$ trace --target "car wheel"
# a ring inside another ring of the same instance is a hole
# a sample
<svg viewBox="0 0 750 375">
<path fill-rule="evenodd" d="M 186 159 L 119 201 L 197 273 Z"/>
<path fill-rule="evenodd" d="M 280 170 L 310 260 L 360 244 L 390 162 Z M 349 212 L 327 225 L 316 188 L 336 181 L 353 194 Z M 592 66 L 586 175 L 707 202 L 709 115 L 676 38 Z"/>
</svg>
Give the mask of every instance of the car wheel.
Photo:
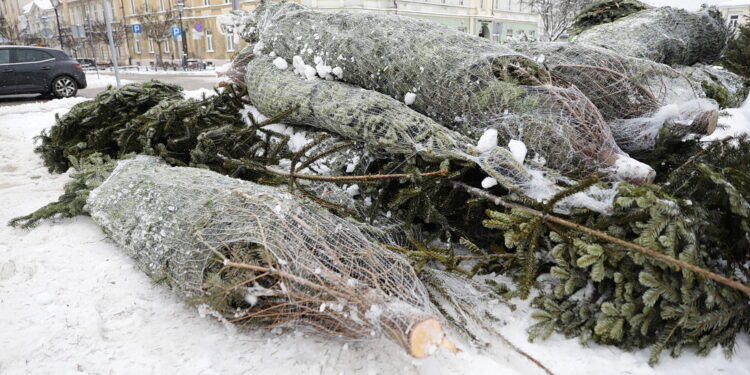
<svg viewBox="0 0 750 375">
<path fill-rule="evenodd" d="M 77 84 L 71 77 L 67 76 L 61 76 L 53 80 L 51 89 L 54 95 L 59 98 L 64 98 L 71 97 L 75 96 L 78 90 Z"/>
</svg>

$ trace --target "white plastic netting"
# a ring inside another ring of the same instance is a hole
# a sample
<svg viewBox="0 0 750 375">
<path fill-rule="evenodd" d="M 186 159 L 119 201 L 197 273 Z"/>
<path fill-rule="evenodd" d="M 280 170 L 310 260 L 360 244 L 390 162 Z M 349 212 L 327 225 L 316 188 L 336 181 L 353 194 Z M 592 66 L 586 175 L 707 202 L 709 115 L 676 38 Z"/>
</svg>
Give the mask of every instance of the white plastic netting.
<svg viewBox="0 0 750 375">
<path fill-rule="evenodd" d="M 355 339 L 367 338 L 383 334 L 410 350 L 413 355 L 439 345 L 444 336 L 438 334 L 421 343 L 427 347 L 415 348 L 411 337 L 420 323 L 439 324 L 425 288 L 408 263 L 397 255 L 374 243 L 351 223 L 332 214 L 323 208 L 279 189 L 227 177 L 202 169 L 170 167 L 155 157 L 137 157 L 121 161 L 108 179 L 90 194 L 86 208 L 92 217 L 123 250 L 154 280 L 166 280 L 180 296 L 206 303 L 229 322 L 252 327 L 294 326 Z"/>
<path fill-rule="evenodd" d="M 352 13 L 318 13 L 293 3 L 264 3 L 250 16 L 245 16 L 243 38 L 254 43 L 254 55 L 269 55 L 281 60 L 259 59 L 249 62 L 246 80 L 252 100 L 260 107 L 272 107 L 280 102 L 289 105 L 296 102 L 307 108 L 323 106 L 322 100 L 334 101 L 329 107 L 350 105 L 356 107 L 376 91 L 404 104 L 396 112 L 407 113 L 412 109 L 450 130 L 476 141 L 488 129 L 498 130 L 499 145 L 504 146 L 511 140 L 521 140 L 528 148 L 530 157 L 541 161 L 547 166 L 564 173 L 579 176 L 598 171 L 606 175 L 642 182 L 653 178 L 653 171 L 643 164 L 639 170 L 644 174 L 621 176 L 614 167 L 619 163 L 638 164 L 617 146 L 606 123 L 594 105 L 578 89 L 550 86 L 551 78 L 546 70 L 534 61 L 504 46 L 429 22 L 392 15 Z M 403 140 L 396 138 L 405 135 L 384 126 L 362 133 L 363 128 L 353 127 L 346 111 L 341 110 L 335 120 L 339 132 L 348 131 L 367 138 L 366 143 L 405 143 L 421 136 L 422 132 L 408 134 Z M 495 152 L 493 162 L 512 166 L 491 166 L 514 185 L 529 178 L 506 156 Z M 310 112 L 307 118 L 299 118 L 313 127 L 335 122 L 330 113 Z M 338 85 L 332 80 L 341 80 L 357 87 Z M 354 95 L 358 87 L 373 91 Z M 291 70 L 296 71 L 300 77 L 289 75 Z M 376 118 L 380 113 L 367 113 Z M 418 152 L 433 152 L 429 148 Z"/>
<path fill-rule="evenodd" d="M 696 87 L 690 79 L 669 66 L 649 60 L 622 55 L 610 50 L 582 43 L 529 43 L 511 45 L 517 50 L 545 63 L 557 85 L 576 87 L 593 102 L 608 122 L 616 143 L 628 153 L 651 149 L 654 145 L 659 131 L 663 128 L 678 135 L 684 135 L 691 132 L 706 132 L 715 127 L 718 106 L 714 101 L 706 99 L 701 87 Z M 700 123 L 712 119 L 712 124 Z"/>
<path fill-rule="evenodd" d="M 717 8 L 707 8 L 695 13 L 680 9 L 668 7 L 660 7 L 641 11 L 615 21 L 594 26 L 584 31 L 576 37 L 575 42 L 587 43 L 607 48 L 619 54 L 643 58 L 671 65 L 692 65 L 696 63 L 711 63 L 719 59 L 731 34 Z"/>
</svg>

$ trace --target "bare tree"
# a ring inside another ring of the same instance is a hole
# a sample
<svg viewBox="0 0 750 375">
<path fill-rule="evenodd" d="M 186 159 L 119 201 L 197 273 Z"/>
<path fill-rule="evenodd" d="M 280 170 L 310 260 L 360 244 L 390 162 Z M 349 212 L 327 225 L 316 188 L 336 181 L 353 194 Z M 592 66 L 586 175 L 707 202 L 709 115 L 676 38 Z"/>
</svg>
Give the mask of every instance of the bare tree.
<svg viewBox="0 0 750 375">
<path fill-rule="evenodd" d="M 109 39 L 107 31 L 107 26 L 104 21 L 96 20 L 91 22 L 91 35 L 96 44 L 109 45 Z M 112 39 L 115 49 L 123 44 L 125 36 L 125 29 L 124 25 L 118 22 L 111 23 Z M 110 56 L 110 61 L 114 59 L 114 57 Z"/>
<path fill-rule="evenodd" d="M 555 41 L 571 26 L 574 19 L 584 7 L 595 2 L 595 0 L 521 0 L 527 5 L 531 7 L 539 14 L 542 22 L 542 31 L 541 39 L 545 41 Z"/>
<path fill-rule="evenodd" d="M 6 17 L 0 16 L 0 37 L 6 40 L 5 43 L 12 44 L 16 44 L 21 42 L 21 32 L 19 23 L 18 19 L 14 19 Z"/>
<path fill-rule="evenodd" d="M 141 24 L 142 33 L 155 42 L 157 46 L 157 66 L 163 66 L 162 49 L 163 43 L 168 42 L 171 35 L 170 27 L 176 23 L 177 17 L 177 13 L 173 10 L 169 9 L 161 12 L 155 12 L 147 11 L 140 15 L 138 18 Z"/>
</svg>

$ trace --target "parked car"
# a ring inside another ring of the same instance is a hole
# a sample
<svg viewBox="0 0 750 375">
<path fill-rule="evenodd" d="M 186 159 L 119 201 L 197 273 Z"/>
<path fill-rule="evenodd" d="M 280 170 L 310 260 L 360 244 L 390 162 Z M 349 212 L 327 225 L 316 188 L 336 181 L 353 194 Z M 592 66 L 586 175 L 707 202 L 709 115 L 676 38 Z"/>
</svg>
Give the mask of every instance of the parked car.
<svg viewBox="0 0 750 375">
<path fill-rule="evenodd" d="M 42 94 L 51 94 L 59 98 L 76 96 L 78 90 L 87 87 L 86 77 L 79 62 L 70 57 L 61 50 L 49 48 L 26 46 L 0 46 L 0 95 L 41 93 Z"/>
<path fill-rule="evenodd" d="M 92 68 L 96 67 L 96 59 L 90 58 L 78 58 L 77 60 L 82 67 L 83 68 Z"/>
</svg>

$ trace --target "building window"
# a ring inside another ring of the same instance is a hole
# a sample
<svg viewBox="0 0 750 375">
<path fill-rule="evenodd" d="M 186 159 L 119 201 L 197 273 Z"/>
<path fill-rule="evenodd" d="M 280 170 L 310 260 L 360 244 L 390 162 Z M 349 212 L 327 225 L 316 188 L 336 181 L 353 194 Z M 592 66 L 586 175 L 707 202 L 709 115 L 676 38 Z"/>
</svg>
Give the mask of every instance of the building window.
<svg viewBox="0 0 750 375">
<path fill-rule="evenodd" d="M 155 52 L 154 47 L 154 43 L 152 38 L 148 38 L 148 47 L 149 53 L 153 53 L 152 54 Z"/>
<path fill-rule="evenodd" d="M 207 28 L 205 32 L 206 32 L 206 51 L 209 52 L 214 52 L 213 43 L 213 35 L 211 29 Z"/>
<path fill-rule="evenodd" d="M 149 5 L 148 0 L 144 0 L 143 4 L 145 5 L 143 7 L 144 13 L 148 13 L 149 11 Z"/>
<path fill-rule="evenodd" d="M 210 4 L 210 0 L 203 0 L 203 5 L 205 6 L 209 6 Z"/>
<path fill-rule="evenodd" d="M 730 16 L 729 26 L 732 27 L 736 27 L 738 26 L 739 16 L 737 15 L 734 15 Z"/>
<path fill-rule="evenodd" d="M 163 44 L 163 52 L 166 53 L 170 53 L 170 45 L 169 40 L 166 40 Z"/>
<path fill-rule="evenodd" d="M 495 41 L 500 41 L 500 36 L 502 28 L 502 23 L 493 23 L 492 36 L 492 40 Z"/>
<path fill-rule="evenodd" d="M 135 0 L 129 0 L 130 10 L 130 14 L 136 14 L 136 11 Z"/>
<path fill-rule="evenodd" d="M 533 29 L 532 31 L 529 31 L 529 36 L 532 41 L 536 40 L 536 33 Z"/>
<path fill-rule="evenodd" d="M 226 51 L 229 52 L 233 52 L 234 50 L 234 40 L 233 33 L 230 33 L 226 35 Z"/>
<path fill-rule="evenodd" d="M 224 0 L 224 3 L 227 4 L 231 3 L 231 0 Z"/>
<path fill-rule="evenodd" d="M 159 9 L 160 11 L 164 11 L 165 9 L 165 4 L 164 0 L 159 0 Z"/>
<path fill-rule="evenodd" d="M 506 32 L 506 38 L 510 40 L 511 39 L 513 38 L 513 29 L 507 29 Z"/>
<path fill-rule="evenodd" d="M 134 38 L 134 45 L 135 53 L 137 54 L 141 54 L 141 41 L 139 37 L 135 37 L 137 38 Z"/>
</svg>

